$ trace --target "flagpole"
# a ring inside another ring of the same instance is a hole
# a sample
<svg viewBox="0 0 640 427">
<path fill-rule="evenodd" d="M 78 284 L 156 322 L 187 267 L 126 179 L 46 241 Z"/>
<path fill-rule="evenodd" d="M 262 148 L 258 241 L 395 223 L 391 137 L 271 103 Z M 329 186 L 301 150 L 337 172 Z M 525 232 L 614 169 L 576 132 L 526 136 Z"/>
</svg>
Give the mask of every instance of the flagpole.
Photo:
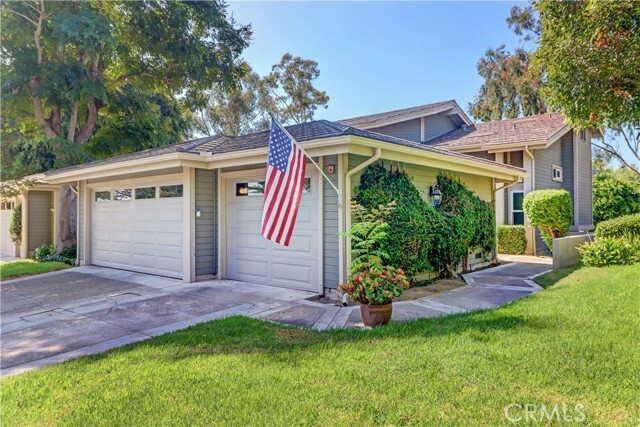
<svg viewBox="0 0 640 427">
<path fill-rule="evenodd" d="M 275 118 L 271 118 L 283 131 L 293 142 L 302 152 L 313 164 L 327 181 L 331 185 L 338 195 L 342 194 L 340 190 L 334 185 L 324 172 L 308 153 L 304 149 L 291 134 L 287 131 L 285 127 L 278 122 Z"/>
</svg>

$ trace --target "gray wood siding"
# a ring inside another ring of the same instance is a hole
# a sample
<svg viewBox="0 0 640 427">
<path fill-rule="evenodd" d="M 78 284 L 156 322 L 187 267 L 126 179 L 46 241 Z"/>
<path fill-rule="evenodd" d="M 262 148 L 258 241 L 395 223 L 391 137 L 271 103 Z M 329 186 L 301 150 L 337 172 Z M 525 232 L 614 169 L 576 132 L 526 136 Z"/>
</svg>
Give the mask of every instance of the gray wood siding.
<svg viewBox="0 0 640 427">
<path fill-rule="evenodd" d="M 593 201 L 592 178 L 592 150 L 589 132 L 587 132 L 587 141 L 576 141 L 577 161 L 577 170 L 575 175 L 578 185 L 578 202 L 579 206 L 578 215 L 578 226 L 583 227 L 589 226 L 593 224 Z"/>
<path fill-rule="evenodd" d="M 371 131 L 412 141 L 421 142 L 421 122 L 419 118 L 379 127 L 368 129 Z"/>
<path fill-rule="evenodd" d="M 563 169 L 563 177 L 562 188 L 568 191 L 571 196 L 572 204 L 575 210 L 576 202 L 574 195 L 574 175 L 573 132 L 569 132 L 563 136 L 560 141 L 561 161 L 561 165 Z"/>
<path fill-rule="evenodd" d="M 562 189 L 562 183 L 552 179 L 552 166 L 555 165 L 562 166 L 561 149 L 561 144 L 555 143 L 547 148 L 532 150 L 535 161 L 535 189 Z"/>
<path fill-rule="evenodd" d="M 217 175 L 216 170 L 195 169 L 195 205 L 196 209 L 200 209 L 201 216 L 195 218 L 195 262 L 196 276 L 212 275 L 217 273 L 217 181 Z"/>
<path fill-rule="evenodd" d="M 465 153 L 465 154 L 484 159 L 488 160 L 495 161 L 495 153 L 490 153 L 486 151 L 477 151 L 479 152 L 475 152 Z"/>
<path fill-rule="evenodd" d="M 78 261 L 85 261 L 84 234 L 84 227 L 86 219 L 85 204 L 85 200 L 88 196 L 85 181 L 80 181 L 78 187 L 78 217 L 77 221 L 78 226 L 77 239 L 77 257 Z"/>
<path fill-rule="evenodd" d="M 452 130 L 458 128 L 446 115 L 438 114 L 440 115 L 427 116 L 424 118 L 425 134 L 425 141 L 429 140 L 444 134 Z"/>
<path fill-rule="evenodd" d="M 518 167 L 523 168 L 524 162 L 524 152 L 520 150 L 521 151 L 513 151 L 509 152 L 509 157 L 508 155 L 510 165 Z"/>
<path fill-rule="evenodd" d="M 339 214 L 338 203 L 339 199 L 333 187 L 322 177 L 321 178 L 323 185 L 323 261 L 323 287 L 334 289 L 339 285 L 339 253 L 338 220 Z M 335 155 L 324 157 L 323 162 L 326 171 L 326 165 L 335 165 L 335 173 L 326 175 L 337 188 L 338 184 L 338 157 Z"/>
<path fill-rule="evenodd" d="M 53 192 L 47 191 L 28 191 L 28 199 L 28 252 L 30 253 L 42 244 L 52 245 L 52 231 L 53 233 L 52 220 L 53 216 L 51 210 L 53 207 Z"/>
</svg>

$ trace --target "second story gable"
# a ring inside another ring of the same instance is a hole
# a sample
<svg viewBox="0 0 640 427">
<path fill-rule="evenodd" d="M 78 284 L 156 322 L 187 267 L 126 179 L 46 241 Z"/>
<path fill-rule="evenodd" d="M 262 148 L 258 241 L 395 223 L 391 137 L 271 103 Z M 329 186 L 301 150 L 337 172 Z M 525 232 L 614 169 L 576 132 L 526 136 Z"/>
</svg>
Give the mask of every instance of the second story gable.
<svg viewBox="0 0 640 427">
<path fill-rule="evenodd" d="M 341 120 L 338 123 L 382 134 L 417 142 L 426 142 L 459 128 L 464 125 L 471 126 L 472 122 L 454 100 L 446 101 L 364 116 Z"/>
</svg>

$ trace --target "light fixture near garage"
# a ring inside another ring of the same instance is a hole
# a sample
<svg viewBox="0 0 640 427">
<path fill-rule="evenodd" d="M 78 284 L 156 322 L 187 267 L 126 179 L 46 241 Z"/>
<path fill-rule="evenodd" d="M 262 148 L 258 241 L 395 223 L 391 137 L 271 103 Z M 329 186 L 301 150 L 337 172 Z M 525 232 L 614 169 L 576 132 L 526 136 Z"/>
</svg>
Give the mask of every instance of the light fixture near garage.
<svg viewBox="0 0 640 427">
<path fill-rule="evenodd" d="M 430 186 L 429 194 L 431 198 L 433 206 L 436 207 L 440 205 L 442 196 L 441 190 L 440 190 L 438 185 L 437 184 L 433 186 Z"/>
</svg>

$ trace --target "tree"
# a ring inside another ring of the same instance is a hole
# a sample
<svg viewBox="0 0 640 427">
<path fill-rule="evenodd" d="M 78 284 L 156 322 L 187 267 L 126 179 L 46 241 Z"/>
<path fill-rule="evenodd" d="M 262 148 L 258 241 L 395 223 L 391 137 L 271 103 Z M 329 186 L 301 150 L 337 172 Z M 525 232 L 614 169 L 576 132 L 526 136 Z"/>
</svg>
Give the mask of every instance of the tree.
<svg viewBox="0 0 640 427">
<path fill-rule="evenodd" d="M 51 140 L 63 140 L 77 148 L 87 143 L 99 124 L 99 112 L 114 100 L 109 95 L 128 86 L 173 96 L 181 94 L 190 106 L 202 104 L 200 91 L 216 84 L 230 87 L 241 72 L 239 56 L 248 43 L 251 34 L 250 27 L 237 25 L 227 14 L 225 4 L 220 1 L 200 2 L 164 2 L 156 0 L 132 2 L 48 2 L 41 0 L 25 0 L 18 2 L 2 2 L 3 102 L 5 108 L 24 108 L 26 103 L 31 104 L 30 113 L 45 136 Z"/>
<path fill-rule="evenodd" d="M 230 89 L 218 86 L 205 92 L 208 98 L 206 107 L 198 112 L 195 118 L 196 128 L 199 132 L 210 136 L 215 134 L 238 135 L 250 133 L 268 128 L 269 122 L 260 104 L 260 78 L 257 73 L 253 72 L 247 64 L 247 71 L 236 86 Z"/>
<path fill-rule="evenodd" d="M 621 153 L 618 141 L 632 153 L 636 160 L 640 162 L 640 36 L 640 2 L 624 0 L 614 2 L 586 0 L 579 2 L 557 2 L 535 1 L 534 6 L 539 15 L 542 27 L 539 47 L 534 56 L 534 64 L 545 76 L 543 95 L 548 103 L 565 114 L 572 125 L 583 128 L 609 128 L 614 139 L 593 144 L 618 159 L 623 165 L 640 175 L 640 170 Z"/>
<path fill-rule="evenodd" d="M 488 49 L 484 57 L 479 60 L 477 66 L 478 74 L 485 79 L 474 99 L 469 105 L 470 114 L 475 118 L 483 121 L 498 120 L 545 113 L 547 109 L 539 94 L 541 83 L 539 76 L 529 71 L 529 64 L 531 53 L 522 48 L 516 49 L 512 55 L 503 45 L 495 49 Z"/>
<path fill-rule="evenodd" d="M 278 64 L 273 65 L 271 73 L 262 79 L 260 86 L 261 92 L 261 105 L 267 113 L 283 123 L 302 123 L 312 120 L 315 112 L 320 107 L 327 108 L 329 97 L 325 91 L 320 91 L 313 86 L 313 81 L 319 77 L 320 73 L 317 62 L 312 60 L 295 57 L 288 53 L 283 56 Z"/>
<path fill-rule="evenodd" d="M 623 216 L 640 212 L 640 187 L 631 183 L 618 178 L 609 172 L 605 172 L 594 177 L 593 182 L 593 197 L 594 225 L 603 221 Z"/>
</svg>

